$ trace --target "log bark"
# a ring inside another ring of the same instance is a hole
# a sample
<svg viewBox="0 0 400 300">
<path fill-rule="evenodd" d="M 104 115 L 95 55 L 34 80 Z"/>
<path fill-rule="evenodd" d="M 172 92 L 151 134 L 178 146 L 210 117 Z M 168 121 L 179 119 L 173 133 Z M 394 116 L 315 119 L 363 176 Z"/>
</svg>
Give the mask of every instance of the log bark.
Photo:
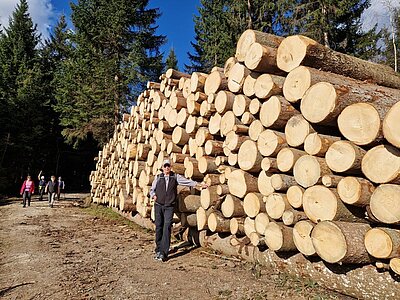
<svg viewBox="0 0 400 300">
<path fill-rule="evenodd" d="M 361 163 L 362 159 L 366 152 L 365 150 L 357 146 L 349 141 L 337 141 L 331 145 L 326 153 L 325 158 L 327 164 L 330 169 L 336 172 L 340 172 L 359 171 L 361 167 Z"/>
<path fill-rule="evenodd" d="M 298 159 L 306 154 L 304 151 L 293 148 L 287 147 L 283 148 L 281 148 L 277 155 L 277 163 L 278 169 L 282 172 L 290 172 L 292 171 L 295 164 Z"/>
<path fill-rule="evenodd" d="M 273 174 L 271 178 L 271 184 L 273 188 L 277 191 L 286 192 L 289 188 L 290 187 L 297 184 L 294 177 L 289 175 L 283 174 Z"/>
<path fill-rule="evenodd" d="M 212 232 L 230 232 L 230 220 L 223 217 L 222 213 L 218 211 L 213 211 L 209 216 L 207 221 L 208 227 Z"/>
<path fill-rule="evenodd" d="M 371 255 L 376 258 L 386 259 L 400 257 L 400 232 L 398 229 L 394 229 L 381 227 L 370 229 L 365 235 L 365 239 L 364 241 L 367 252 Z"/>
<path fill-rule="evenodd" d="M 284 225 L 289 226 L 293 225 L 302 220 L 307 220 L 308 218 L 306 214 L 304 212 L 291 209 L 287 209 L 289 210 L 285 210 L 282 216 L 282 220 Z"/>
<path fill-rule="evenodd" d="M 257 98 L 262 99 L 266 99 L 272 96 L 277 95 L 282 95 L 282 91 L 283 85 L 285 78 L 280 76 L 267 74 L 261 74 L 257 79 L 254 85 L 255 95 Z"/>
<path fill-rule="evenodd" d="M 220 202 L 221 201 L 219 196 L 217 193 L 217 186 L 209 186 L 208 188 L 204 189 L 201 190 L 200 195 L 201 199 L 200 200 L 201 206 L 205 209 L 207 209 L 211 207 L 212 206 L 217 206 Z"/>
<path fill-rule="evenodd" d="M 339 182 L 345 177 L 341 176 L 335 175 L 330 174 L 322 176 L 321 181 L 321 183 L 325 186 L 329 188 L 333 188 L 338 186 Z"/>
<path fill-rule="evenodd" d="M 236 63 L 232 68 L 229 73 L 228 82 L 228 89 L 233 93 L 240 93 L 242 90 L 245 79 L 251 72 L 247 67 L 239 63 Z"/>
<path fill-rule="evenodd" d="M 228 77 L 222 73 L 218 71 L 213 71 L 207 78 L 205 82 L 204 89 L 204 93 L 207 95 L 215 94 L 221 90 L 223 90 L 227 89 L 228 85 Z"/>
<path fill-rule="evenodd" d="M 310 134 L 309 134 L 304 141 L 304 149 L 308 154 L 321 157 L 325 156 L 325 154 L 333 143 L 340 140 L 340 137 L 319 134 L 315 132 Z"/>
<path fill-rule="evenodd" d="M 249 193 L 244 197 L 243 204 L 244 211 L 248 217 L 255 218 L 259 212 L 266 212 L 265 204 L 263 200 L 263 195 L 259 193 Z"/>
<path fill-rule="evenodd" d="M 352 205 L 364 207 L 370 204 L 370 199 L 375 189 L 374 185 L 369 181 L 363 178 L 351 177 L 346 177 L 339 181 L 337 187 L 337 191 L 340 198 L 343 202 Z"/>
<path fill-rule="evenodd" d="M 245 66 L 249 69 L 256 72 L 265 73 L 275 74 L 284 76 L 287 72 L 284 72 L 278 68 L 276 63 L 277 53 L 277 49 L 267 46 L 262 45 L 258 43 L 253 43 L 248 50 L 244 62 Z"/>
<path fill-rule="evenodd" d="M 259 43 L 259 44 L 273 48 L 277 48 L 283 39 L 282 37 L 277 36 L 259 31 L 249 29 L 241 34 L 237 43 L 235 58 L 240 62 L 244 62 L 247 54 L 251 46 L 255 43 Z"/>
<path fill-rule="evenodd" d="M 263 103 L 260 110 L 259 115 L 260 120 L 264 127 L 274 129 L 281 129 L 285 128 L 286 124 L 291 117 L 296 114 L 300 114 L 300 112 L 295 108 L 282 96 L 271 96 L 267 101 Z"/>
<path fill-rule="evenodd" d="M 257 178 L 246 172 L 240 169 L 237 169 L 230 173 L 229 177 L 228 178 L 228 184 L 229 190 L 231 194 L 240 198 L 243 198 L 247 193 L 254 192 L 258 192 L 258 189 Z"/>
<path fill-rule="evenodd" d="M 325 71 L 336 73 L 363 81 L 371 81 L 381 85 L 396 88 L 400 88 L 400 77 L 395 73 L 393 69 L 388 66 L 362 60 L 361 59 L 334 51 L 320 44 L 309 38 L 300 35 L 296 35 L 287 38 L 282 42 L 278 48 L 277 57 L 277 64 L 280 69 L 289 72 L 300 65 L 308 66 Z"/>
<path fill-rule="evenodd" d="M 400 183 L 400 150 L 389 145 L 379 145 L 367 151 L 362 160 L 361 167 L 363 173 L 367 178 L 373 182 L 378 184 L 383 183 Z"/>
<path fill-rule="evenodd" d="M 195 213 L 191 214 L 182 213 L 181 215 L 180 213 L 180 221 L 182 225 L 182 226 L 187 227 L 197 227 L 197 218 Z"/>
<path fill-rule="evenodd" d="M 339 198 L 335 189 L 330 189 L 320 185 L 316 185 L 306 189 L 303 195 L 303 209 L 309 219 L 315 223 L 326 220 L 333 221 L 360 222 L 366 222 L 364 215 L 364 211 L 356 207 L 347 207 Z"/>
<path fill-rule="evenodd" d="M 224 201 L 222 202 L 221 207 L 221 211 L 224 216 L 224 217 L 228 218 L 237 217 L 241 217 L 245 215 L 245 212 L 243 206 L 243 201 L 240 199 L 230 194 L 227 194 Z"/>
<path fill-rule="evenodd" d="M 278 224 L 279 223 L 271 222 L 266 226 L 266 229 L 264 233 L 265 237 L 265 241 L 270 250 L 277 251 L 293 251 L 297 249 L 293 241 L 293 232 L 292 234 L 293 229 L 290 227 Z"/>
<path fill-rule="evenodd" d="M 365 249 L 364 242 L 364 238 L 367 231 L 371 229 L 370 225 L 366 224 L 349 223 L 343 222 L 322 221 L 317 224 L 312 231 L 311 236 L 313 244 L 317 254 L 324 260 L 329 263 L 355 263 L 359 264 L 366 263 L 371 263 L 373 260 Z"/>
</svg>

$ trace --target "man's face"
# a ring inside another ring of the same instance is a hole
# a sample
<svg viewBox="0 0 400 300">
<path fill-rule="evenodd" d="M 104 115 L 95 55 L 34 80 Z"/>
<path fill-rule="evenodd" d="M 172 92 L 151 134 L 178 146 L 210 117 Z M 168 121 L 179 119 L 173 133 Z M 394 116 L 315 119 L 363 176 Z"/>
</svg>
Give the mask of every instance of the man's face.
<svg viewBox="0 0 400 300">
<path fill-rule="evenodd" d="M 163 171 L 165 175 L 169 175 L 171 171 L 171 167 L 170 164 L 164 164 L 163 169 Z"/>
</svg>

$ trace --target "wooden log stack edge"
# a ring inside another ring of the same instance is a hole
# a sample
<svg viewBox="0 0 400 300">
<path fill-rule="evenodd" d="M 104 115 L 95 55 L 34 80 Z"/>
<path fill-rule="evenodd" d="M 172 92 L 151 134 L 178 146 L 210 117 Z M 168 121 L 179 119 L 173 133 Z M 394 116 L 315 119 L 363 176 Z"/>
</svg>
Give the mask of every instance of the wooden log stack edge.
<svg viewBox="0 0 400 300">
<path fill-rule="evenodd" d="M 193 239 L 205 246 L 302 277 L 306 276 L 326 287 L 362 299 L 400 299 L 400 245 L 400 77 L 390 68 L 333 51 L 304 36 L 279 37 L 247 29 L 239 39 L 235 57 L 229 58 L 223 68 L 215 67 L 208 73 L 189 74 L 170 69 L 155 82 L 149 82 L 128 114 L 124 114 L 112 137 L 95 158 L 97 167 L 90 175 L 92 201 L 110 207 L 144 227 L 153 227 L 154 214 L 153 201 L 149 196 L 152 181 L 160 173 L 163 160 L 169 158 L 174 172 L 208 184 L 208 189 L 200 191 L 179 186 L 178 204 L 174 218 L 175 226 L 187 227 Z"/>
</svg>

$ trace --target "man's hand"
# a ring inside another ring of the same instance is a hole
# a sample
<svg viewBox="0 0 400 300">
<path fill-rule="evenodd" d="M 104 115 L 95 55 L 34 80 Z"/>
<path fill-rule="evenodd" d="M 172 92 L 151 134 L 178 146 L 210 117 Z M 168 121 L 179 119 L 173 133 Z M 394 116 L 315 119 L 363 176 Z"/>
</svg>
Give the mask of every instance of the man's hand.
<svg viewBox="0 0 400 300">
<path fill-rule="evenodd" d="M 157 197 L 155 194 L 152 199 L 155 201 L 156 201 Z"/>
<path fill-rule="evenodd" d="M 208 185 L 204 183 L 201 183 L 198 185 L 202 188 L 200 189 L 204 189 L 208 188 Z"/>
</svg>

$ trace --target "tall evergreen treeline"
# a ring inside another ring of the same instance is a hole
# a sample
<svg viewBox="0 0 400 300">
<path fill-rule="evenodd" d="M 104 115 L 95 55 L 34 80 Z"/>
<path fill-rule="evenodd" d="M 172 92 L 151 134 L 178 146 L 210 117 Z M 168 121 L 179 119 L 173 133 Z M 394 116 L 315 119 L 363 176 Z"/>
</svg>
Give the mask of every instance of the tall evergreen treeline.
<svg viewBox="0 0 400 300">
<path fill-rule="evenodd" d="M 73 28 L 67 28 L 66 16 L 61 16 L 49 39 L 43 42 L 28 12 L 29 7 L 26 0 L 20 0 L 4 30 L 0 34 L 0 194 L 12 191 L 17 191 L 16 186 L 29 174 L 36 178 L 39 170 L 43 170 L 45 175 L 62 175 L 71 188 L 88 187 L 88 174 L 94 167 L 93 159 L 98 150 L 110 137 L 123 112 L 133 105 L 138 94 L 144 87 L 148 80 L 157 80 L 164 68 L 163 58 L 159 48 L 165 41 L 165 37 L 156 34 L 156 21 L 160 14 L 158 9 L 148 8 L 148 1 L 140 0 L 79 0 L 71 4 L 72 11 L 71 18 Z"/>
</svg>

